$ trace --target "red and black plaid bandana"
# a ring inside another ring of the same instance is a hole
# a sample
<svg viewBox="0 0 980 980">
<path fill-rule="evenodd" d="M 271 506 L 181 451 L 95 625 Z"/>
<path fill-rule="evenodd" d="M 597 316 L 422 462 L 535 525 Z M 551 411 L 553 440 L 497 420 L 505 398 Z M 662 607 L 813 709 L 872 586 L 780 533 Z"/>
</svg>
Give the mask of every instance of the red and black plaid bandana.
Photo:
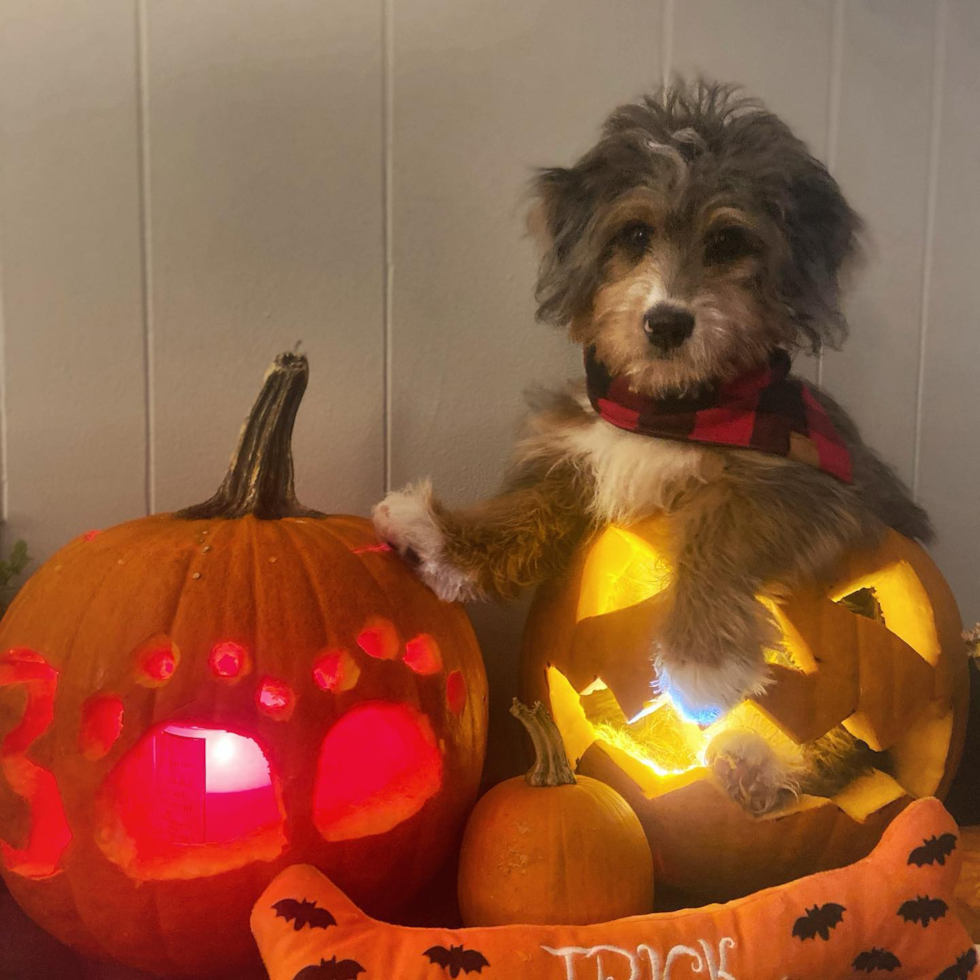
<svg viewBox="0 0 980 980">
<path fill-rule="evenodd" d="M 626 376 L 613 377 L 595 357 L 594 347 L 586 349 L 586 370 L 589 399 L 600 417 L 620 428 L 660 438 L 750 449 L 788 457 L 817 467 L 845 483 L 853 482 L 853 468 L 850 453 L 833 423 L 804 380 L 789 376 L 791 359 L 786 351 L 776 350 L 767 363 L 730 382 L 711 386 L 694 395 L 653 398 L 631 390 Z"/>
</svg>

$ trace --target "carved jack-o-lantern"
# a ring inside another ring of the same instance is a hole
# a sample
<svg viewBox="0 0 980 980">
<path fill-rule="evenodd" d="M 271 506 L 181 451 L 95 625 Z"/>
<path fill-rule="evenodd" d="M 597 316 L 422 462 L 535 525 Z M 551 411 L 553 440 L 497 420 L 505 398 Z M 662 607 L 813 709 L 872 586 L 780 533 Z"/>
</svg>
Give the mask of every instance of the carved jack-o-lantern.
<svg viewBox="0 0 980 980">
<path fill-rule="evenodd" d="M 683 720 L 665 698 L 651 700 L 648 652 L 635 639 L 651 632 L 642 602 L 668 585 L 671 575 L 663 523 L 654 518 L 626 529 L 611 526 L 580 552 L 567 576 L 538 590 L 523 639 L 525 696 L 549 703 L 569 755 L 582 773 L 604 779 L 626 797 L 643 822 L 654 853 L 661 896 L 672 889 L 678 902 L 724 900 L 825 868 L 842 865 L 869 852 L 889 820 L 913 798 L 945 794 L 961 754 L 969 679 L 957 608 L 947 585 L 923 549 L 892 531 L 875 553 L 847 556 L 829 588 L 796 594 L 772 610 L 783 632 L 784 655 L 770 666 L 773 682 L 764 696 L 745 702 L 706 730 Z M 811 741 L 841 724 L 876 751 L 887 751 L 889 773 L 876 770 L 858 777 L 833 799 L 805 796 L 760 818 L 751 815 L 726 796 L 703 763 L 706 746 L 726 726 L 746 725 L 774 740 Z"/>
<path fill-rule="evenodd" d="M 486 742 L 486 679 L 474 636 L 463 609 L 441 603 L 375 536 L 368 520 L 325 516 L 300 508 L 292 492 L 291 432 L 308 371 L 304 357 L 282 355 L 267 378 L 223 486 L 211 501 L 175 515 L 158 515 L 82 536 L 57 553 L 28 582 L 0 625 L 0 869 L 13 896 L 43 927 L 80 950 L 164 973 L 211 975 L 254 957 L 247 915 L 257 895 L 283 866 L 298 861 L 314 863 L 379 914 L 391 914 L 417 891 L 448 856 L 477 788 Z"/>
</svg>

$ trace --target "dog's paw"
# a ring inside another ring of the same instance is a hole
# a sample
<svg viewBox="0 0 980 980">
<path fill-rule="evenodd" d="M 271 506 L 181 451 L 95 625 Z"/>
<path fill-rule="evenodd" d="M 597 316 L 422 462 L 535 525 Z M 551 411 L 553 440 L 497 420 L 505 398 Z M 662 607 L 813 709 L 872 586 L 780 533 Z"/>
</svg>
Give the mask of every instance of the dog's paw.
<svg viewBox="0 0 980 980">
<path fill-rule="evenodd" d="M 746 657 L 743 652 L 713 663 L 705 663 L 693 655 L 680 659 L 668 656 L 661 645 L 656 644 L 653 658 L 659 691 L 666 695 L 682 716 L 701 725 L 713 724 L 748 697 L 760 694 L 765 690 L 769 682 L 767 666 L 761 652 L 755 657 Z"/>
<path fill-rule="evenodd" d="M 372 511 L 372 519 L 378 535 L 389 544 L 408 562 L 413 565 L 420 578 L 443 600 L 449 602 L 475 598 L 477 593 L 476 585 L 471 575 L 453 566 L 445 557 L 445 539 L 433 503 L 432 487 L 430 481 L 423 481 L 399 491 L 391 491 Z"/>
<path fill-rule="evenodd" d="M 710 742 L 705 751 L 705 762 L 729 797 L 753 815 L 762 815 L 789 801 L 799 794 L 799 770 L 796 763 L 780 754 L 762 735 L 749 729 L 732 728 L 722 731 Z"/>
</svg>

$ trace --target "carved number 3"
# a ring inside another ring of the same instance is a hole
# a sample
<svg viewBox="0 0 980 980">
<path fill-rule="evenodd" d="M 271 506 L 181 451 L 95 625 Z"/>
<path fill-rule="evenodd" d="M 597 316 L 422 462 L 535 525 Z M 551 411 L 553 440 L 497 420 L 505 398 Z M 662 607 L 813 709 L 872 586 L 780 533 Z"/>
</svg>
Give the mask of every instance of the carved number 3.
<svg viewBox="0 0 980 980">
<path fill-rule="evenodd" d="M 13 792 L 25 800 L 28 808 L 28 823 L 25 846 L 19 848 L 0 838 L 0 857 L 8 870 L 32 878 L 44 878 L 58 873 L 60 858 L 71 837 L 61 797 L 53 774 L 27 758 L 27 749 L 48 727 L 53 719 L 58 672 L 34 651 L 22 648 L 10 650 L 0 657 L 0 687 L 24 684 L 27 696 L 22 718 L 0 743 L 0 770 Z"/>
</svg>

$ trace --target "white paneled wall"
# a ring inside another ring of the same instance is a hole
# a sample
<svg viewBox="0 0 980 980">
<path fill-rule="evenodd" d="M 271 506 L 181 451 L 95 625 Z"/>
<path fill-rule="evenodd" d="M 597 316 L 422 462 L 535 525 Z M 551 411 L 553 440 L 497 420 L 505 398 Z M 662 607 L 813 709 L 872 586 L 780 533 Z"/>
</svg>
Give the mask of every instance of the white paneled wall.
<svg viewBox="0 0 980 980">
<path fill-rule="evenodd" d="M 264 368 L 275 353 L 302 340 L 312 364 L 312 382 L 297 428 L 298 481 L 304 501 L 324 509 L 365 512 L 386 488 L 429 473 L 451 502 L 490 492 L 499 477 L 528 386 L 579 371 L 579 353 L 533 319 L 534 251 L 523 235 L 523 194 L 533 165 L 570 162 L 589 145 L 605 112 L 678 69 L 743 82 L 789 120 L 831 166 L 870 227 L 872 252 L 849 302 L 853 338 L 845 350 L 798 366 L 838 394 L 933 514 L 941 536 L 934 550 L 970 619 L 980 616 L 980 451 L 975 374 L 980 355 L 980 3 L 974 0 L 263 0 L 3 0 L 0 7 L 0 296 L 2 304 L 2 476 L 6 542 L 24 535 L 38 559 L 81 530 L 204 498 L 214 487 Z M 514 664 L 522 607 L 473 610 L 503 706 Z"/>
</svg>

